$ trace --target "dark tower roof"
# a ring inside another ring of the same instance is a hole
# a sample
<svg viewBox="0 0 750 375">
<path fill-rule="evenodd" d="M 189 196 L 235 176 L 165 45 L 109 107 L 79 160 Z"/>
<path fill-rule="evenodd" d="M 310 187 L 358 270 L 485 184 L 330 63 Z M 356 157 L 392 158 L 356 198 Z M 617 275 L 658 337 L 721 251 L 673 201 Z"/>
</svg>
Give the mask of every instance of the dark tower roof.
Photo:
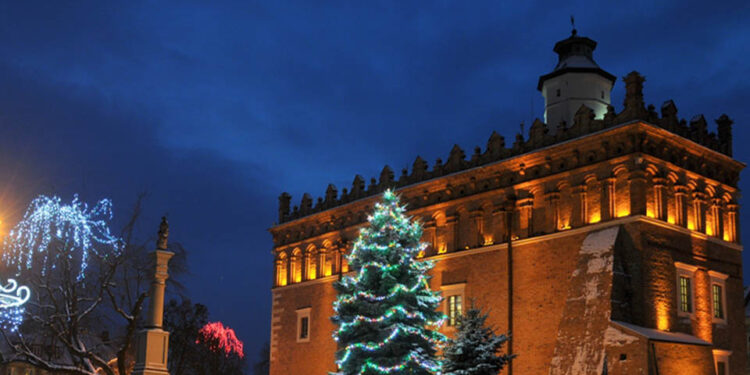
<svg viewBox="0 0 750 375">
<path fill-rule="evenodd" d="M 538 83 L 538 90 L 541 91 L 544 81 L 569 72 L 592 73 L 598 74 L 614 83 L 616 79 L 616 77 L 600 68 L 593 59 L 593 52 L 597 45 L 596 41 L 586 37 L 578 36 L 576 30 L 573 29 L 571 36 L 556 43 L 553 50 L 558 54 L 559 58 L 556 66 L 553 71 L 540 77 Z"/>
</svg>

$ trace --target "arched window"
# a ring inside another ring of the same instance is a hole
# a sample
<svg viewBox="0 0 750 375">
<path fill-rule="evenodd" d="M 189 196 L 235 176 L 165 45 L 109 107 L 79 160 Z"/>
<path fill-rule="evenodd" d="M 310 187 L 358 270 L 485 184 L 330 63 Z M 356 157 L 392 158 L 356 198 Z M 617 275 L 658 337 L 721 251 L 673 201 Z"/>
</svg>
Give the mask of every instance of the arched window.
<svg viewBox="0 0 750 375">
<path fill-rule="evenodd" d="M 287 256 L 285 252 L 281 252 L 278 256 L 276 262 L 276 286 L 283 286 L 287 285 L 288 280 L 287 263 Z"/>
<path fill-rule="evenodd" d="M 302 281 L 302 254 L 301 250 L 297 248 L 293 251 L 291 259 L 291 283 L 298 283 Z"/>
<path fill-rule="evenodd" d="M 305 260 L 306 280 L 314 280 L 317 276 L 316 250 L 315 245 L 311 245 L 307 248 Z"/>
</svg>

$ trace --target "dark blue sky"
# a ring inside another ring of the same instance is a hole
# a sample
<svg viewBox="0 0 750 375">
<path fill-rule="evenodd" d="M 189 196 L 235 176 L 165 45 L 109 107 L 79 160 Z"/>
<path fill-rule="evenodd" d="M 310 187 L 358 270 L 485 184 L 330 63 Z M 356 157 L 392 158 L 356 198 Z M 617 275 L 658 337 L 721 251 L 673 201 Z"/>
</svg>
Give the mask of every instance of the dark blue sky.
<svg viewBox="0 0 750 375">
<path fill-rule="evenodd" d="M 77 191 L 88 202 L 111 196 L 119 219 L 126 217 L 138 191 L 149 190 L 147 215 L 141 229 L 151 235 L 162 213 L 170 215 L 171 239 L 182 243 L 190 253 L 191 276 L 185 277 L 192 300 L 207 304 L 214 318 L 236 328 L 252 359 L 268 335 L 270 318 L 271 240 L 266 229 L 274 223 L 279 192 L 290 191 L 296 204 L 304 191 L 321 196 L 329 182 L 348 188 L 355 174 L 373 178 L 387 163 L 399 173 L 419 155 L 431 162 L 446 155 L 455 142 L 467 150 L 484 143 L 494 129 L 512 140 L 520 122 L 542 116 L 543 101 L 535 86 L 539 75 L 549 72 L 557 62 L 551 46 L 570 34 L 569 15 L 575 14 L 579 33 L 597 40 L 596 61 L 619 78 L 634 69 L 646 76 L 645 100 L 656 105 L 673 98 L 685 119 L 702 112 L 710 120 L 725 112 L 735 119 L 735 157 L 750 162 L 750 104 L 750 66 L 747 49 L 750 43 L 750 3 L 746 1 L 678 2 L 550 2 L 528 1 L 422 2 L 282 1 L 250 2 L 128 1 L 117 7 L 103 2 L 2 2 L 0 11 L 0 217 L 13 224 L 33 195 L 52 192 L 68 198 Z M 616 83 L 612 104 L 622 109 L 623 84 Z M 750 238 L 748 208 L 742 212 L 744 238 Z M 745 172 L 740 187 L 750 183 Z"/>
</svg>

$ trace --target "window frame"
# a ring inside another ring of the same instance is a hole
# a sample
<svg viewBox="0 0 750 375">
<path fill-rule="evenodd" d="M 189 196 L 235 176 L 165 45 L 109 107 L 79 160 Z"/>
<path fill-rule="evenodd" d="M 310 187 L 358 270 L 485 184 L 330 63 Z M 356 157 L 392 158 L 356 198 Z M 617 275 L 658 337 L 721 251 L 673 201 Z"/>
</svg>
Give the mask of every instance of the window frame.
<svg viewBox="0 0 750 375">
<path fill-rule="evenodd" d="M 675 262 L 676 274 L 675 286 L 676 286 L 675 292 L 676 308 L 679 317 L 685 317 L 692 318 L 695 313 L 695 273 L 699 267 L 680 262 Z M 687 312 L 681 309 L 682 304 L 681 287 L 681 278 L 686 278 L 690 280 L 690 303 L 691 311 Z"/>
<path fill-rule="evenodd" d="M 711 311 L 712 323 L 717 324 L 727 324 L 727 314 L 726 281 L 728 279 L 728 275 L 720 272 L 712 271 L 708 271 L 710 279 L 710 294 L 709 292 Z M 715 316 L 714 295 L 714 287 L 715 285 L 721 288 L 720 302 L 723 315 L 721 318 Z"/>
<path fill-rule="evenodd" d="M 712 350 L 714 362 L 714 370 L 717 375 L 726 375 L 731 374 L 729 358 L 733 352 L 729 350 L 717 349 Z M 725 374 L 718 374 L 718 363 L 722 361 L 725 365 Z"/>
<path fill-rule="evenodd" d="M 311 307 L 306 307 L 304 308 L 300 308 L 296 310 L 296 343 L 305 343 L 310 341 L 311 333 L 311 318 L 310 320 L 311 312 Z M 301 336 L 302 332 L 302 321 L 306 318 L 307 320 L 307 333 L 306 337 L 302 338 Z"/>
<path fill-rule="evenodd" d="M 445 326 L 450 329 L 455 329 L 455 324 L 451 325 L 451 318 L 449 308 L 449 298 L 453 296 L 457 296 L 461 298 L 461 314 L 465 313 L 466 299 L 465 294 L 465 290 L 466 282 L 462 283 L 458 283 L 446 285 L 441 286 L 441 290 L 443 298 L 443 312 L 447 318 Z M 458 318 L 458 315 L 454 316 L 454 320 Z"/>
</svg>

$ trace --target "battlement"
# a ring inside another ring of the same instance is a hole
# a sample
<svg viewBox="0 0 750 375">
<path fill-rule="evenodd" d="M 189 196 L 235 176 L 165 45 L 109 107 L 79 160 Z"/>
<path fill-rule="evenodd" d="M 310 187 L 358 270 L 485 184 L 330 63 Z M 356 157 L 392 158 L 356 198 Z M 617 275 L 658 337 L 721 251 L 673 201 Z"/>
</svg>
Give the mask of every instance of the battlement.
<svg viewBox="0 0 750 375">
<path fill-rule="evenodd" d="M 731 130 L 733 122 L 725 113 L 715 120 L 718 132 L 709 132 L 707 122 L 703 115 L 694 116 L 689 122 L 677 117 L 677 108 L 672 100 L 664 102 L 661 107 L 661 116 L 656 111 L 654 105 L 645 106 L 643 99 L 643 83 L 646 79 L 634 70 L 622 79 L 627 87 L 623 110 L 617 114 L 611 105 L 602 119 L 596 119 L 593 111 L 584 105 L 580 107 L 574 117 L 574 123 L 570 126 L 564 122 L 558 124 L 554 134 L 550 134 L 548 125 L 537 118 L 530 128 L 528 139 L 518 132 L 511 147 L 506 147 L 505 138 L 493 131 L 484 150 L 477 146 L 468 161 L 465 152 L 458 145 L 454 145 L 445 163 L 438 158 L 430 170 L 427 162 L 419 156 L 414 161 L 411 173 L 405 168 L 397 180 L 394 171 L 387 165 L 382 170 L 378 179 L 372 178 L 367 186 L 364 178 L 359 175 L 355 176 L 351 189 L 344 188 L 340 195 L 335 185 L 329 184 L 323 197 L 318 198 L 315 205 L 311 196 L 305 192 L 299 206 L 291 207 L 291 196 L 287 193 L 282 193 L 279 198 L 279 224 L 300 218 L 357 200 L 378 194 L 389 188 L 398 188 L 506 159 L 632 121 L 643 121 L 659 127 L 724 155 L 732 157 L 732 137 Z"/>
</svg>

